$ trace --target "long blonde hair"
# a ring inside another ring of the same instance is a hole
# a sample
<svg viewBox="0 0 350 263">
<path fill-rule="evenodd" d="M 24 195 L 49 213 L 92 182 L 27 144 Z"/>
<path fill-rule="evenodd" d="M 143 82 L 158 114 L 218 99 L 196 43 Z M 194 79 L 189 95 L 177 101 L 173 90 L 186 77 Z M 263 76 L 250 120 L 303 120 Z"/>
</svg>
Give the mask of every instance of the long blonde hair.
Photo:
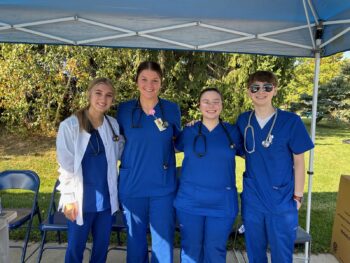
<svg viewBox="0 0 350 263">
<path fill-rule="evenodd" d="M 85 107 L 80 109 L 74 113 L 78 119 L 79 123 L 80 131 L 84 130 L 90 133 L 93 129 L 93 127 L 86 113 L 90 106 L 90 102 L 89 100 L 89 104 Z M 103 77 L 99 77 L 92 80 L 89 84 L 87 92 L 88 94 L 88 98 L 90 99 L 90 93 L 93 87 L 100 84 L 104 84 L 111 87 L 112 88 L 113 96 L 114 98 L 115 93 L 112 81 L 108 78 Z"/>
</svg>

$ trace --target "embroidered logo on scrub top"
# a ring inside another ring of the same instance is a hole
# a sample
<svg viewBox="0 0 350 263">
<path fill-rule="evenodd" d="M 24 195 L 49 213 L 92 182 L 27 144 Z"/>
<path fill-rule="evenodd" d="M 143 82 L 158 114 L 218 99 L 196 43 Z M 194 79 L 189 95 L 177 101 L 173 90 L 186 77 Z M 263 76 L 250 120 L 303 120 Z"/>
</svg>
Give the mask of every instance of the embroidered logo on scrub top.
<svg viewBox="0 0 350 263">
<path fill-rule="evenodd" d="M 154 122 L 158 128 L 160 132 L 161 131 L 164 131 L 167 127 L 168 126 L 167 122 L 162 122 L 164 121 L 160 118 L 157 118 L 155 115 L 156 111 L 153 109 L 152 108 L 149 112 L 149 115 L 152 115 L 154 118 Z"/>
</svg>

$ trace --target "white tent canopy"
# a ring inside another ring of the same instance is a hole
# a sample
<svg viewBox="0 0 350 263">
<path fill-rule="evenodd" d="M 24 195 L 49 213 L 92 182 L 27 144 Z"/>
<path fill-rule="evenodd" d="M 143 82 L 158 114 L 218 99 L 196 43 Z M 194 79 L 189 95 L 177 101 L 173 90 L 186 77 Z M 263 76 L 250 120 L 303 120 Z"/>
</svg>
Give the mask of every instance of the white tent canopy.
<svg viewBox="0 0 350 263">
<path fill-rule="evenodd" d="M 60 44 L 112 47 L 118 47 L 227 52 L 307 57 L 315 57 L 315 68 L 311 136 L 315 142 L 316 114 L 320 57 L 327 56 L 350 49 L 350 0 L 184 0 L 164 0 L 160 1 L 150 0 L 67 0 L 53 1 L 45 0 L 0 0 L 0 42 L 15 43 Z M 314 151 L 311 149 L 309 161 L 309 188 L 306 230 L 310 232 L 311 197 Z M 307 256 L 309 247 L 307 243 L 305 252 Z"/>
<path fill-rule="evenodd" d="M 33 0 L 0 0 L 0 42 L 84 45 L 117 47 L 193 50 L 227 52 L 251 53 L 291 56 L 314 57 L 316 51 L 320 51 L 322 56 L 326 56 L 349 49 L 350 44 L 350 0 L 271 0 L 267 1 L 257 0 L 218 0 L 214 1 L 192 0 L 163 1 L 121 0 L 67 0 L 55 1 Z M 315 33 L 318 28 L 323 42 L 316 46 L 315 39 Z"/>
</svg>

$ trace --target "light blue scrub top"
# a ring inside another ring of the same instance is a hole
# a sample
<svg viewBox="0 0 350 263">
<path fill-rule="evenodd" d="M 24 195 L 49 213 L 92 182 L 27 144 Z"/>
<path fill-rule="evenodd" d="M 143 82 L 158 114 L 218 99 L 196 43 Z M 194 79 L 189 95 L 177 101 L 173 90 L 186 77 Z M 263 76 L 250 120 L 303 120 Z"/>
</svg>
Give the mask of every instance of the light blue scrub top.
<svg viewBox="0 0 350 263">
<path fill-rule="evenodd" d="M 190 214 L 206 216 L 221 217 L 235 217 L 238 212 L 237 193 L 235 177 L 235 155 L 241 152 L 241 145 L 239 133 L 236 126 L 224 123 L 231 138 L 236 146 L 231 150 L 229 140 L 222 126 L 219 123 L 211 132 L 202 124 L 202 133 L 206 138 L 207 147 L 206 153 L 203 157 L 199 157 L 193 150 L 195 138 L 198 134 L 200 122 L 191 127 L 185 127 L 183 131 L 176 141 L 176 149 L 184 152 L 184 158 L 182 166 L 179 189 L 174 204 L 177 209 L 182 210 Z M 202 138 L 198 138 L 196 145 L 196 151 L 204 153 L 204 142 Z"/>
<path fill-rule="evenodd" d="M 108 186 L 107 175 L 107 171 L 108 167 L 104 145 L 102 140 L 97 130 L 93 130 L 91 133 L 90 140 L 88 144 L 84 155 L 82 160 L 83 180 L 83 212 L 98 212 L 110 209 L 110 198 Z"/>
<path fill-rule="evenodd" d="M 174 192 L 176 188 L 176 166 L 173 137 L 176 137 L 180 131 L 180 110 L 177 104 L 163 99 L 161 100 L 164 116 L 162 116 L 159 102 L 154 108 L 156 117 L 164 119 L 168 122 L 169 126 L 166 130 L 160 131 L 154 122 L 155 116 L 145 114 L 141 108 L 137 108 L 137 100 L 132 100 L 119 104 L 117 114 L 117 118 L 120 128 L 121 133 L 125 136 L 126 141 L 124 150 L 121 159 L 119 178 L 119 194 L 121 198 L 125 197 L 138 197 L 163 196 Z M 162 166 L 165 164 L 169 165 L 167 169 Z M 139 126 L 138 128 L 132 126 Z"/>
<path fill-rule="evenodd" d="M 313 148 L 314 146 L 300 117 L 296 114 L 278 109 L 278 116 L 274 127 L 272 131 L 273 139 L 272 143 L 268 148 L 262 147 L 262 141 L 265 140 L 273 122 L 274 115 L 262 129 L 260 127 L 254 114 L 251 119 L 251 125 L 253 126 L 255 135 L 255 152 L 250 154 L 245 151 L 246 170 L 243 176 L 242 210 L 246 205 L 262 212 L 280 213 L 295 210 L 295 202 L 293 201 L 294 187 L 294 169 L 293 154 L 301 154 Z M 239 116 L 237 122 L 242 138 L 249 119 L 250 112 L 245 112 Z M 253 139 L 251 129 L 248 129 L 247 133 L 246 144 L 248 151 L 253 150 Z"/>
</svg>

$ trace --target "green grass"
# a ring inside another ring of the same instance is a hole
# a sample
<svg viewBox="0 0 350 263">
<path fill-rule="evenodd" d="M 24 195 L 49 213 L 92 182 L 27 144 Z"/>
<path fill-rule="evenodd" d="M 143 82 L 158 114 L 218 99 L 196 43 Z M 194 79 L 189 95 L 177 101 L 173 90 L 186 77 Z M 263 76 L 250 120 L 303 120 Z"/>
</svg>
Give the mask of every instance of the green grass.
<svg viewBox="0 0 350 263">
<path fill-rule="evenodd" d="M 350 139 L 350 126 L 341 123 L 329 122 L 321 122 L 317 127 L 314 170 L 312 193 L 311 234 L 313 239 L 312 250 L 313 253 L 329 252 L 331 239 L 333 220 L 335 209 L 338 188 L 341 174 L 350 174 L 350 164 L 349 160 L 350 152 L 350 144 L 344 144 L 343 140 Z M 23 137 L 7 134 L 0 132 L 0 170 L 15 169 L 29 169 L 37 172 L 41 179 L 39 205 L 44 216 L 48 208 L 50 196 L 54 183 L 58 176 L 57 171 L 58 167 L 55 154 L 55 138 L 40 136 L 31 136 Z M 3 206 L 21 206 L 28 202 L 28 194 L 16 192 L 16 198 L 10 198 L 10 193 L 1 193 Z M 241 158 L 237 158 L 237 186 L 240 192 L 242 189 L 242 173 L 244 169 L 244 162 Z M 305 227 L 306 208 L 306 204 L 304 204 L 300 212 L 300 224 Z M 23 238 L 23 231 L 10 236 L 14 239 L 19 239 Z M 183 154 L 177 154 L 177 166 L 181 165 Z M 35 230 L 34 240 L 39 240 L 39 232 Z M 308 162 L 309 156 L 307 153 L 306 158 L 306 167 L 308 167 Z M 305 120 L 306 126 L 310 127 L 309 120 Z M 242 245 L 242 239 L 238 242 Z M 304 189 L 307 190 L 307 183 Z"/>
</svg>

